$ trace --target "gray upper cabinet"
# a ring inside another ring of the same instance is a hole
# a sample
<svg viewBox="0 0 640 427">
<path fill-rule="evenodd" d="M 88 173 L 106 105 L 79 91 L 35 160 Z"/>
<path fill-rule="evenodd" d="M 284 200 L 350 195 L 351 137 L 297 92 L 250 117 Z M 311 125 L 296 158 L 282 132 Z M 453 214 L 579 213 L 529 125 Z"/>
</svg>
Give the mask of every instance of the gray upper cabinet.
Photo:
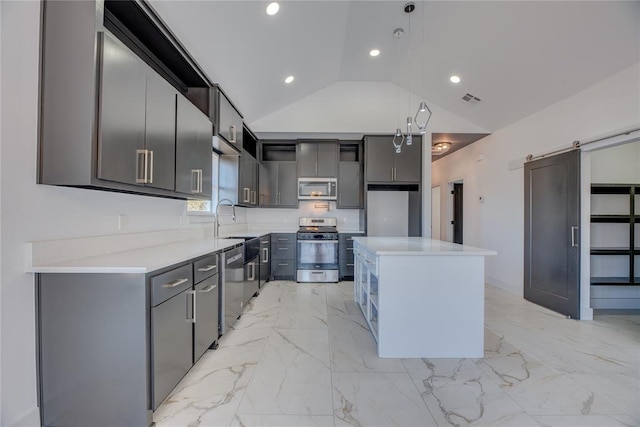
<svg viewBox="0 0 640 427">
<path fill-rule="evenodd" d="M 247 152 L 243 150 L 240 157 L 239 184 L 239 192 L 238 196 L 239 204 L 249 207 L 255 207 L 258 203 L 258 163 L 256 159 Z"/>
<path fill-rule="evenodd" d="M 132 53 L 106 34 L 102 38 L 103 42 L 101 80 L 99 96 L 101 105 L 98 138 L 98 165 L 97 176 L 101 179 L 136 185 L 140 180 L 141 174 L 148 166 L 144 155 L 138 155 L 145 149 L 146 69 L 142 62 Z"/>
<path fill-rule="evenodd" d="M 337 208 L 355 208 L 359 209 L 364 207 L 364 194 L 363 175 L 362 152 L 362 145 L 361 141 L 340 141 L 339 148 L 338 193 Z"/>
<path fill-rule="evenodd" d="M 262 161 L 259 166 L 259 203 L 260 207 L 271 207 L 294 208 L 298 208 L 297 189 L 296 162 L 292 161 Z"/>
<path fill-rule="evenodd" d="M 178 95 L 176 123 L 176 191 L 200 199 L 210 199 L 212 194 L 212 149 L 211 145 L 212 135 L 212 126 L 209 118 L 184 97 Z"/>
<path fill-rule="evenodd" d="M 338 171 L 338 146 L 336 141 L 300 141 L 298 144 L 298 177 L 337 177 Z"/>
<path fill-rule="evenodd" d="M 419 183 L 421 180 L 421 167 L 422 161 L 421 140 L 421 136 L 413 136 L 413 145 L 409 146 L 403 143 L 401 153 L 396 153 L 392 141 L 393 136 L 365 136 L 365 150 L 366 158 L 365 165 L 367 182 L 392 182 Z"/>
<path fill-rule="evenodd" d="M 363 189 L 361 165 L 359 162 L 339 162 L 338 189 L 338 193 L 337 208 L 363 208 Z"/>
<path fill-rule="evenodd" d="M 174 190 L 175 158 L 175 130 L 176 90 L 125 47 L 106 34 L 103 36 L 102 75 L 100 90 L 100 117 L 98 137 L 98 178 L 113 181 L 137 185 L 144 185 L 167 190 Z"/>
<path fill-rule="evenodd" d="M 243 148 L 243 120 L 241 115 L 234 107 L 228 99 L 219 89 L 217 92 L 218 110 L 217 134 L 239 150 Z"/>
<path fill-rule="evenodd" d="M 151 169 L 147 171 L 147 185 L 157 188 L 173 190 L 175 185 L 175 157 L 176 141 L 175 137 L 176 125 L 176 99 L 177 95 L 175 89 L 153 71 L 148 71 L 147 76 L 146 121 L 145 144 L 147 159 Z"/>
</svg>

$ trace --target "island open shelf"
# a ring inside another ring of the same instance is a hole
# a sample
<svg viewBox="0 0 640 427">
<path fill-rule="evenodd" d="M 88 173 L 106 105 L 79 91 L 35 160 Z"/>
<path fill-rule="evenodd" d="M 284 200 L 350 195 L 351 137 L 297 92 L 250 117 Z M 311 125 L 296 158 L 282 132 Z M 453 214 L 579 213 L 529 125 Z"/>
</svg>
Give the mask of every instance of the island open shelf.
<svg viewBox="0 0 640 427">
<path fill-rule="evenodd" d="M 483 358 L 484 347 L 484 256 L 497 254 L 493 251 L 418 237 L 354 237 L 355 272 L 354 298 L 361 310 L 377 343 L 378 357 L 427 358 Z"/>
</svg>

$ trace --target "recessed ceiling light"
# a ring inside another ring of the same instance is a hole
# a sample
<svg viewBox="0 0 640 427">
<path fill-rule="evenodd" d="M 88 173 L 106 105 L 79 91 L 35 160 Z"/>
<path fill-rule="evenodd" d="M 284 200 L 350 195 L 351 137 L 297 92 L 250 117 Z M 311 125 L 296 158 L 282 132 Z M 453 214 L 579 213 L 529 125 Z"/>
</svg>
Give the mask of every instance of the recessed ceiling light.
<svg viewBox="0 0 640 427">
<path fill-rule="evenodd" d="M 380 50 L 376 49 L 374 49 L 369 52 L 369 54 L 370 56 L 375 57 L 379 55 L 380 54 Z"/>
<path fill-rule="evenodd" d="M 452 83 L 456 83 L 456 84 L 460 82 L 461 80 L 461 78 L 460 77 L 456 75 L 452 75 L 450 78 L 450 80 Z"/>
<path fill-rule="evenodd" d="M 277 2 L 271 2 L 267 7 L 266 9 L 266 13 L 269 15 L 275 15 L 279 10 L 279 3 Z"/>
<path fill-rule="evenodd" d="M 287 84 L 289 84 L 293 82 L 294 80 L 294 76 L 290 75 L 291 76 L 286 77 L 284 81 Z"/>
</svg>

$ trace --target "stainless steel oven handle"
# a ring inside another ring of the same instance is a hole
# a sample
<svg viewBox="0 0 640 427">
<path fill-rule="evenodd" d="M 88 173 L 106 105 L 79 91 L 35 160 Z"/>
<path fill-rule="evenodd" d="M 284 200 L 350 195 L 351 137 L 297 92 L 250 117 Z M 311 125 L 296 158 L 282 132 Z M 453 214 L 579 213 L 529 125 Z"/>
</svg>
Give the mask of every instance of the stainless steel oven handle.
<svg viewBox="0 0 640 427">
<path fill-rule="evenodd" d="M 336 240 L 299 240 L 296 242 L 301 243 L 320 244 L 332 243 L 336 243 L 336 244 L 340 241 Z"/>
</svg>

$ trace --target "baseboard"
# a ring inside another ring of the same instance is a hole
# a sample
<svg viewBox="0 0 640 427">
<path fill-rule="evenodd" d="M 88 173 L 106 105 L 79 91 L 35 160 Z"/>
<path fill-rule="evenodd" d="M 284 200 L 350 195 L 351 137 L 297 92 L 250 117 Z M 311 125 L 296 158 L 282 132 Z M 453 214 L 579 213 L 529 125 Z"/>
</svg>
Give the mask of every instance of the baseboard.
<svg viewBox="0 0 640 427">
<path fill-rule="evenodd" d="M 523 297 L 523 290 L 521 285 L 515 285 L 505 282 L 493 277 L 489 276 L 485 276 L 485 283 L 501 289 L 508 292 Z"/>
</svg>

